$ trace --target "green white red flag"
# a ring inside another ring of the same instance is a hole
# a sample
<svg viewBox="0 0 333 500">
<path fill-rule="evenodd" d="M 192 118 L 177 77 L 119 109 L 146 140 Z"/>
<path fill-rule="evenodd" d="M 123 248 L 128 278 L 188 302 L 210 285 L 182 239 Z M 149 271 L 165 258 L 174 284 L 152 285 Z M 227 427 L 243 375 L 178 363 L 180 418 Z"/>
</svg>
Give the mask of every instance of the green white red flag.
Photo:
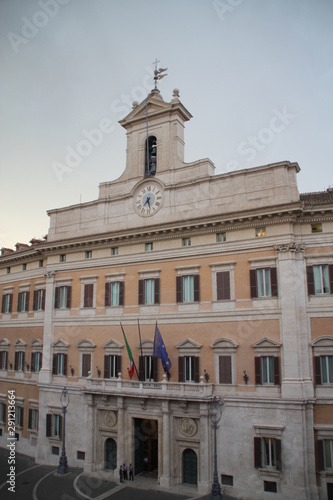
<svg viewBox="0 0 333 500">
<path fill-rule="evenodd" d="M 120 323 L 122 331 L 124 338 L 125 344 L 127 351 L 130 363 L 130 366 L 128 371 L 130 379 L 131 377 L 132 379 L 134 372 L 134 368 L 135 370 L 134 363 L 132 353 L 129 345 L 123 328 L 121 323 Z"/>
</svg>

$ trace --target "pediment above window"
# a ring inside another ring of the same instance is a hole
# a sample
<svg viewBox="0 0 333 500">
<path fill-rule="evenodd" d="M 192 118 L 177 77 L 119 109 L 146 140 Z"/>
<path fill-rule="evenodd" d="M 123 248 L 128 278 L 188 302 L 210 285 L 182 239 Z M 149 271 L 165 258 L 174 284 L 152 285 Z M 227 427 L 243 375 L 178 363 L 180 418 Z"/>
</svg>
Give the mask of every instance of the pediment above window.
<svg viewBox="0 0 333 500">
<path fill-rule="evenodd" d="M 43 343 L 41 339 L 35 338 L 37 339 L 32 339 L 30 343 L 30 346 L 35 349 L 37 348 L 41 348 L 43 347 Z"/>
<path fill-rule="evenodd" d="M 176 348 L 180 349 L 179 350 L 179 354 L 182 355 L 192 355 L 199 354 L 202 345 L 193 340 L 189 338 L 188 338 L 183 341 L 176 345 Z"/>
<path fill-rule="evenodd" d="M 69 347 L 69 344 L 63 340 L 61 339 L 59 339 L 53 343 L 53 348 L 59 352 L 67 352 Z"/>
<path fill-rule="evenodd" d="M 4 349 L 8 349 L 10 345 L 9 339 L 5 338 L 1 339 L 0 340 L 0 350 Z"/>
<path fill-rule="evenodd" d="M 26 348 L 27 344 L 28 343 L 24 342 L 21 338 L 15 341 L 15 345 L 14 343 L 16 349 L 21 348 Z"/>
<path fill-rule="evenodd" d="M 97 346 L 89 339 L 82 339 L 77 343 L 77 347 L 82 350 L 87 349 L 89 349 L 90 350 L 95 348 Z"/>
<path fill-rule="evenodd" d="M 279 355 L 281 346 L 281 343 L 278 342 L 274 340 L 264 337 L 251 346 L 255 349 L 255 353 L 259 355 Z"/>
<path fill-rule="evenodd" d="M 216 340 L 209 346 L 211 347 L 218 352 L 219 350 L 224 351 L 228 350 L 233 351 L 234 351 L 238 348 L 238 343 L 232 339 L 226 338 L 220 338 Z"/>
<path fill-rule="evenodd" d="M 103 345 L 103 347 L 107 355 L 111 354 L 112 355 L 121 355 L 121 352 L 124 346 L 120 343 L 113 339 L 112 339 Z"/>
</svg>

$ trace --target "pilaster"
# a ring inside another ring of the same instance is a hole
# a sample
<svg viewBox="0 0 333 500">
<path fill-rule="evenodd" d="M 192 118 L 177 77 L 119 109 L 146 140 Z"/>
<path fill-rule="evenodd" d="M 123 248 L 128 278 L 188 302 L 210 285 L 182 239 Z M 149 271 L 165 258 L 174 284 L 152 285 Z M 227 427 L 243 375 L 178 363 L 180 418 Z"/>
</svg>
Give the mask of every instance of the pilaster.
<svg viewBox="0 0 333 500">
<path fill-rule="evenodd" d="M 163 427 L 162 450 L 162 473 L 160 477 L 160 485 L 164 487 L 169 487 L 171 479 L 170 476 L 170 460 L 171 456 L 170 449 L 171 438 L 170 433 L 170 416 L 169 401 L 167 400 L 162 402 Z"/>
<path fill-rule="evenodd" d="M 45 276 L 46 278 L 46 295 L 45 304 L 44 323 L 43 346 L 42 368 L 39 373 L 39 383 L 49 384 L 52 380 L 52 349 L 54 328 L 53 327 L 53 311 L 55 287 L 55 282 L 56 272 L 52 271 L 48 271 Z"/>
</svg>

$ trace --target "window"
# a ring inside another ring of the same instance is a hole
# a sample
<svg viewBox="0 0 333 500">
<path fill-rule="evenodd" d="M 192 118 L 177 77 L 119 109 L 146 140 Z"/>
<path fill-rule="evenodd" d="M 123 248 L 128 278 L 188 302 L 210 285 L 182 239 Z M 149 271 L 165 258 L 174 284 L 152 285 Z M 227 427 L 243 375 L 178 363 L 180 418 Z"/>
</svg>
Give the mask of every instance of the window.
<svg viewBox="0 0 333 500">
<path fill-rule="evenodd" d="M 45 309 L 45 289 L 37 289 L 39 290 L 34 290 L 33 295 L 33 311 L 44 311 Z"/>
<path fill-rule="evenodd" d="M 16 406 L 15 411 L 15 422 L 16 428 L 23 428 L 23 407 L 21 406 Z"/>
<path fill-rule="evenodd" d="M 264 227 L 259 227 L 261 228 L 256 228 L 255 231 L 255 235 L 257 238 L 261 237 L 265 237 L 266 235 L 266 228 Z"/>
<path fill-rule="evenodd" d="M 226 232 L 221 232 L 223 233 L 217 233 L 216 236 L 216 241 L 219 242 L 225 242 L 226 240 Z"/>
<path fill-rule="evenodd" d="M 7 408 L 5 403 L 1 402 L 0 405 L 0 424 L 6 424 L 7 412 Z"/>
<path fill-rule="evenodd" d="M 139 296 L 138 300 L 140 305 L 146 305 L 159 304 L 160 300 L 160 278 L 149 278 L 147 279 L 139 279 Z"/>
<path fill-rule="evenodd" d="M 140 380 L 151 381 L 155 380 L 156 382 L 158 378 L 157 375 L 157 359 L 154 363 L 154 359 L 153 356 L 147 355 L 149 356 L 140 356 L 139 359 L 139 376 Z"/>
<path fill-rule="evenodd" d="M 27 312 L 29 307 L 29 291 L 22 291 L 18 293 L 18 297 L 17 310 L 19 312 Z"/>
<path fill-rule="evenodd" d="M 264 355 L 255 357 L 255 375 L 256 385 L 268 384 L 275 385 L 280 385 L 280 361 L 279 357 L 275 356 L 266 356 Z"/>
<path fill-rule="evenodd" d="M 53 414 L 47 414 L 46 417 L 46 437 L 61 438 L 62 436 L 62 417 L 61 415 Z"/>
<path fill-rule="evenodd" d="M 222 485 L 233 486 L 233 476 L 224 474 L 221 474 L 221 483 Z"/>
<path fill-rule="evenodd" d="M 179 382 L 194 382 L 199 383 L 199 357 L 195 356 L 183 356 L 179 358 Z"/>
<path fill-rule="evenodd" d="M 94 284 L 92 283 L 88 283 L 90 284 L 84 284 L 84 292 L 83 307 L 88 308 L 89 308 L 93 307 L 94 297 Z"/>
<path fill-rule="evenodd" d="M 65 262 L 66 260 L 66 254 L 61 254 L 59 257 L 60 262 Z"/>
<path fill-rule="evenodd" d="M 321 264 L 319 265 L 307 266 L 307 276 L 308 294 L 313 295 L 330 294 L 333 290 L 333 265 Z"/>
<path fill-rule="evenodd" d="M 115 256 L 118 255 L 118 247 L 112 247 L 111 250 L 111 256 Z"/>
<path fill-rule="evenodd" d="M 277 493 L 277 483 L 274 481 L 264 481 L 264 491 L 269 492 Z"/>
<path fill-rule="evenodd" d="M 24 263 L 22 265 L 22 269 L 24 272 L 27 268 L 27 265 L 28 264 Z"/>
<path fill-rule="evenodd" d="M 39 267 L 43 267 L 44 265 L 44 261 L 43 260 L 39 260 Z"/>
<path fill-rule="evenodd" d="M 17 371 L 22 371 L 24 370 L 25 352 L 23 351 L 17 351 L 15 352 L 14 365 L 14 370 Z"/>
<path fill-rule="evenodd" d="M 274 468 L 281 471 L 281 440 L 273 437 L 254 437 L 255 459 L 255 468 Z"/>
<path fill-rule="evenodd" d="M 67 376 L 67 354 L 63 353 L 55 353 L 57 354 L 53 354 L 53 367 L 52 371 L 53 375 L 60 375 Z"/>
<path fill-rule="evenodd" d="M 157 154 L 157 140 L 155 136 L 150 136 L 146 139 L 145 144 L 145 176 L 148 177 L 155 176 L 156 172 Z"/>
<path fill-rule="evenodd" d="M 85 254 L 85 258 L 87 259 L 91 259 L 92 257 L 92 251 L 90 250 L 91 251 L 86 251 Z"/>
<path fill-rule="evenodd" d="M 333 384 L 333 355 L 324 355 L 322 356 L 315 356 L 314 359 L 315 377 L 315 381 L 316 385 L 327 384 Z"/>
<path fill-rule="evenodd" d="M 63 309 L 70 308 L 71 306 L 71 286 L 57 286 L 55 289 L 55 306 L 54 304 L 55 309 Z"/>
<path fill-rule="evenodd" d="M 42 352 L 32 352 L 31 355 L 31 372 L 39 372 L 42 366 Z"/>
<path fill-rule="evenodd" d="M 176 289 L 177 287 L 177 303 L 190 302 L 199 302 L 200 298 L 200 277 L 198 273 L 193 275 L 189 275 L 177 276 Z"/>
<path fill-rule="evenodd" d="M 30 408 L 29 410 L 28 419 L 28 429 L 35 431 L 38 431 L 38 425 L 39 413 L 38 409 L 34 409 Z"/>
<path fill-rule="evenodd" d="M 146 243 L 145 246 L 145 251 L 148 252 L 153 251 L 153 244 L 151 241 L 150 243 Z"/>
<path fill-rule="evenodd" d="M 4 293 L 4 294 L 2 297 L 2 313 L 11 313 L 12 311 L 13 294 L 11 293 Z"/>
<path fill-rule="evenodd" d="M 10 274 L 11 270 L 10 266 L 9 268 L 8 266 L 6 270 L 7 274 Z"/>
<path fill-rule="evenodd" d="M 183 238 L 182 241 L 182 246 L 187 247 L 187 246 L 191 246 L 191 238 Z"/>
<path fill-rule="evenodd" d="M 117 378 L 118 374 L 121 370 L 121 357 L 122 356 L 109 354 L 104 356 L 104 378 Z"/>
<path fill-rule="evenodd" d="M 82 377 L 87 377 L 89 373 L 91 370 L 91 354 L 89 353 L 83 353 L 82 356 Z"/>
<path fill-rule="evenodd" d="M 318 224 L 311 224 L 311 232 L 314 233 L 321 233 L 322 231 L 322 224 L 320 223 Z"/>
<path fill-rule="evenodd" d="M 333 447 L 332 430 L 324 431 L 320 430 L 319 433 L 320 438 L 316 442 L 316 454 L 317 468 L 319 471 L 332 470 L 333 468 Z M 321 434 L 324 433 L 324 435 Z"/>
<path fill-rule="evenodd" d="M 329 469 L 333 468 L 333 440 L 331 439 L 325 439 L 324 442 L 324 463 L 325 469 Z"/>
<path fill-rule="evenodd" d="M 223 356 L 219 356 L 219 383 L 222 384 L 231 384 L 232 382 L 232 356 L 230 355 L 221 355 Z"/>
<path fill-rule="evenodd" d="M 125 286 L 124 281 L 116 281 L 112 282 L 110 281 L 105 284 L 105 305 L 106 307 L 113 306 L 124 306 L 124 290 Z"/>
<path fill-rule="evenodd" d="M 216 278 L 217 296 L 217 300 L 230 300 L 230 272 L 228 271 L 222 271 L 220 272 L 216 272 Z"/>
<path fill-rule="evenodd" d="M 0 351 L 0 370 L 7 370 L 8 354 L 8 352 L 6 351 Z"/>
<path fill-rule="evenodd" d="M 278 293 L 277 280 L 277 271 L 275 267 L 269 268 L 250 269 L 250 278 L 251 298 L 277 297 Z"/>
</svg>

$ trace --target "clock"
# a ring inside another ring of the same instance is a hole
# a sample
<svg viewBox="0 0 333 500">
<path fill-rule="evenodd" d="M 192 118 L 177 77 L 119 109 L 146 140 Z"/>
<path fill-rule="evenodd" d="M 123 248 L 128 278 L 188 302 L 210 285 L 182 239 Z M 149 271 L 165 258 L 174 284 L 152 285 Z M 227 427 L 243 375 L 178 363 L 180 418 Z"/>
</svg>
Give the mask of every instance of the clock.
<svg viewBox="0 0 333 500">
<path fill-rule="evenodd" d="M 159 185 L 150 182 L 143 185 L 137 192 L 135 198 L 135 208 L 137 212 L 140 216 L 150 216 L 154 214 L 161 208 L 163 201 L 163 192 Z"/>
</svg>

